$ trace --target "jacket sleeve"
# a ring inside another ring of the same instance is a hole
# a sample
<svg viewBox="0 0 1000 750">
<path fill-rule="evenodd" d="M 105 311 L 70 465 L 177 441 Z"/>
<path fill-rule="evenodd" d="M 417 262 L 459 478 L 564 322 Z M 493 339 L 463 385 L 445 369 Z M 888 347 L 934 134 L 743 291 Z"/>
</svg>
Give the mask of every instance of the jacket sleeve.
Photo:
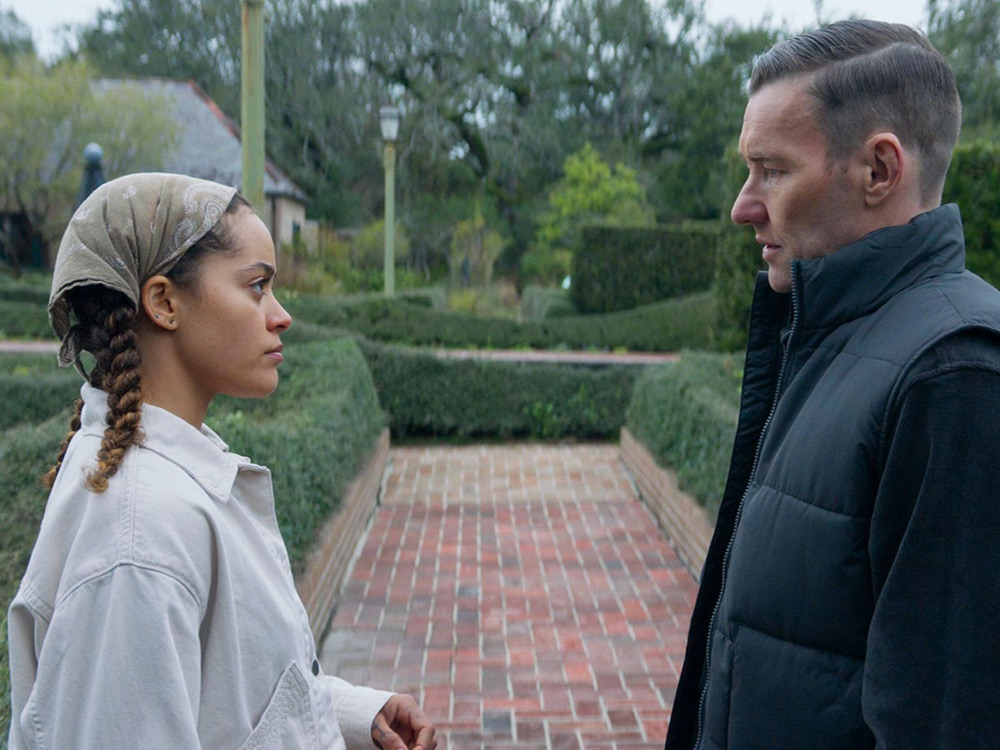
<svg viewBox="0 0 1000 750">
<path fill-rule="evenodd" d="M 372 739 L 371 728 L 375 718 L 393 693 L 351 684 L 339 678 L 327 675 L 326 678 L 332 694 L 338 723 L 342 732 L 347 750 L 366 750 L 377 747 Z"/>
<path fill-rule="evenodd" d="M 862 694 L 864 715 L 875 736 L 879 750 L 922 747 L 949 749 L 1000 748 L 1000 640 L 997 636 L 1000 608 L 1000 373 L 990 367 L 951 364 L 930 371 L 905 392 L 885 454 L 886 461 L 874 509 L 870 539 L 875 606 L 869 636 Z"/>
<path fill-rule="evenodd" d="M 200 747 L 197 732 L 200 681 L 199 608 L 191 592 L 174 577 L 157 571 L 132 565 L 121 565 L 99 573 L 68 594 L 56 607 L 46 628 L 44 613 L 32 608 L 29 598 L 19 596 L 11 610 L 11 647 L 19 649 L 20 690 L 12 698 L 12 750 L 37 747 L 73 749 L 100 748 L 172 748 L 180 750 Z M 30 635 L 45 631 L 43 642 Z"/>
</svg>

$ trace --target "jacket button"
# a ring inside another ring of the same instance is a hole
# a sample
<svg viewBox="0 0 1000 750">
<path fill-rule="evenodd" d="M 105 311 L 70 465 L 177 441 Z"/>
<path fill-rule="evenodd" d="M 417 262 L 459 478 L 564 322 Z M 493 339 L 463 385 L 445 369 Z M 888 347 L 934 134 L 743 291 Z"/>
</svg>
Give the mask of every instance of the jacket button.
<svg viewBox="0 0 1000 750">
<path fill-rule="evenodd" d="M 314 676 L 318 676 L 320 672 L 320 665 L 318 660 L 314 659 L 312 663 L 312 673 Z"/>
</svg>

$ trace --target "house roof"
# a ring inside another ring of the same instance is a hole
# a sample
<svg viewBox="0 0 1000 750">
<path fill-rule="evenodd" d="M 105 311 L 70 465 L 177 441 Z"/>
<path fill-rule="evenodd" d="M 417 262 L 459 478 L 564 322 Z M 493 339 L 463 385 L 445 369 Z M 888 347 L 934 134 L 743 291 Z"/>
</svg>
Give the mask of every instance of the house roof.
<svg viewBox="0 0 1000 750">
<path fill-rule="evenodd" d="M 145 92 L 164 96 L 179 128 L 177 144 L 171 152 L 165 155 L 160 169 L 167 172 L 185 174 L 242 189 L 242 149 L 239 128 L 193 80 L 179 80 L 160 78 L 99 78 L 93 84 L 98 91 L 127 86 L 136 86 Z M 265 161 L 264 191 L 266 196 L 288 196 L 305 203 L 309 197 L 268 157 Z"/>
</svg>

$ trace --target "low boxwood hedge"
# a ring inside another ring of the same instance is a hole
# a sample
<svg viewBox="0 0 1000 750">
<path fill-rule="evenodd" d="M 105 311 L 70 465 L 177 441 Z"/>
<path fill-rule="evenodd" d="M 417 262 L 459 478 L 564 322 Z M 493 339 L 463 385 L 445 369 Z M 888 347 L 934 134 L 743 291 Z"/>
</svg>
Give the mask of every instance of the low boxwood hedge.
<svg viewBox="0 0 1000 750">
<path fill-rule="evenodd" d="M 394 437 L 433 436 L 453 436 L 461 438 L 605 439 L 616 435 L 622 424 L 634 381 L 640 368 L 624 366 L 593 367 L 535 363 L 442 359 L 426 352 L 371 342 L 361 343 Z"/>
<path fill-rule="evenodd" d="M 47 297 L 45 302 L 19 299 L 9 299 L 4 295 L 0 295 L 0 338 L 47 339 L 56 340 L 49 324 L 47 312 Z"/>
<path fill-rule="evenodd" d="M 705 348 L 710 340 L 714 306 L 711 292 L 703 292 L 626 311 L 601 315 L 557 317 L 544 320 L 517 321 L 506 319 L 481 318 L 417 306 L 403 300 L 374 297 L 351 301 L 330 297 L 300 295 L 284 302 L 295 319 L 323 326 L 354 331 L 369 339 L 418 346 L 434 346 L 464 348 L 512 348 L 627 349 L 641 351 L 674 351 L 684 348 Z"/>
<path fill-rule="evenodd" d="M 295 572 L 301 571 L 317 530 L 336 507 L 346 487 L 371 452 L 385 421 L 363 356 L 353 339 L 319 336 L 313 331 L 313 340 L 287 348 L 280 388 L 269 398 L 256 401 L 216 398 L 206 420 L 235 450 L 272 469 L 278 519 Z M 4 389 L 27 372 L 50 386 L 54 393 L 45 395 L 43 385 L 34 396 L 45 402 L 36 408 L 21 403 L 25 390 L 16 399 L 4 398 L 0 406 L 0 424 L 13 425 L 0 432 L 0 474 L 6 485 L 0 500 L 0 590 L 0 707 L 9 705 L 9 675 L 7 658 L 6 611 L 27 563 L 47 496 L 38 479 L 51 463 L 66 432 L 71 411 L 65 403 L 78 392 L 80 380 L 74 371 L 44 374 L 46 367 L 56 370 L 53 355 L 0 355 L 0 384 Z M 0 737 L 7 737 L 9 712 L 0 709 Z M 38 415 L 54 411 L 45 421 L 34 422 L 29 418 L 32 408 Z"/>
<path fill-rule="evenodd" d="M 33 424 L 41 422 L 56 414 L 66 411 L 78 396 L 82 380 L 74 369 L 57 367 L 55 354 L 5 354 L 0 357 L 0 392 L 3 402 L 0 406 L 0 431 L 21 424 Z"/>
<path fill-rule="evenodd" d="M 658 463 L 676 470 L 681 488 L 690 493 L 715 517 L 724 487 L 737 423 L 742 365 L 741 356 L 686 352 L 678 362 L 646 369 L 636 381 L 626 417 L 626 425 L 631 433 L 646 446 Z"/>
</svg>

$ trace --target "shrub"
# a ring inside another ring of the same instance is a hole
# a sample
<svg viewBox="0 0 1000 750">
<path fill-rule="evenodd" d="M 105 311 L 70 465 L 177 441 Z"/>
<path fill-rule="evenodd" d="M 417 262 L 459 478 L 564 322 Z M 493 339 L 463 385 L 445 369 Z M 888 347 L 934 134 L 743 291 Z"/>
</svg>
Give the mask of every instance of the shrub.
<svg viewBox="0 0 1000 750">
<path fill-rule="evenodd" d="M 68 409 L 78 396 L 82 380 L 74 369 L 61 369 L 57 367 L 55 354 L 4 354 L 0 359 L 0 391 L 3 395 L 3 403 L 0 409 L 0 431 L 16 425 L 38 423 Z"/>
<path fill-rule="evenodd" d="M 627 311 L 603 315 L 559 317 L 540 321 L 522 321 L 480 318 L 418 307 L 403 300 L 369 297 L 349 301 L 303 295 L 286 301 L 286 307 L 298 320 L 338 329 L 352 330 L 370 339 L 421 346 L 500 348 L 537 348 L 606 349 L 623 348 L 642 351 L 674 351 L 683 348 L 705 348 L 709 343 L 713 314 L 711 293 L 704 292 Z"/>
<path fill-rule="evenodd" d="M 281 386 L 271 398 L 260 400 L 215 399 L 206 420 L 235 450 L 272 469 L 278 520 L 295 572 L 300 571 L 318 528 L 338 504 L 344 490 L 369 454 L 385 421 L 364 359 L 353 339 L 329 338 L 329 333 L 314 329 L 304 332 L 318 340 L 287 348 Z M 38 479 L 52 462 L 69 423 L 70 409 L 63 409 L 45 421 L 33 424 L 9 418 L 10 399 L 0 403 L 0 415 L 4 424 L 20 423 L 0 433 L 0 474 L 6 484 L 0 505 L 4 522 L 0 527 L 0 632 L 6 629 L 6 611 L 27 563 L 47 496 Z M 41 375 L 44 365 L 41 358 L 21 357 L 21 364 L 9 364 L 7 355 L 0 357 L 3 378 L 21 366 Z M 0 705 L 9 705 L 9 676 L 5 636 L 0 651 Z M 0 712 L 0 737 L 6 737 L 9 713 Z M 63 391 L 66 383 L 54 380 L 53 390 Z M 58 397 L 49 397 L 48 404 L 56 404 Z"/>
<path fill-rule="evenodd" d="M 599 153 L 588 143 L 579 151 L 568 156 L 564 164 L 564 176 L 549 194 L 548 207 L 540 216 L 534 243 L 521 260 L 522 276 L 542 283 L 559 281 L 570 272 L 573 254 L 579 250 L 581 226 L 597 222 L 620 226 L 643 226 L 652 223 L 653 214 L 634 170 L 621 163 L 612 168 L 603 161 Z"/>
<path fill-rule="evenodd" d="M 561 288 L 555 287 L 546 287 L 535 285 L 528 285 L 522 293 L 521 302 L 521 318 L 527 320 L 544 320 L 550 318 L 571 316 L 576 314 L 576 310 L 567 292 Z"/>
<path fill-rule="evenodd" d="M 746 345 L 752 299 L 757 272 L 764 269 L 759 245 L 755 242 L 752 227 L 730 225 L 724 226 L 720 238 L 713 291 L 715 307 L 715 315 L 712 330 L 712 348 L 724 351 L 743 351 Z"/>
<path fill-rule="evenodd" d="M 667 226 L 626 228 L 610 226 L 587 226 L 582 229 L 580 248 L 574 257 L 571 296 L 577 310 L 586 313 L 599 313 L 630 309 L 643 305 L 708 289 L 712 283 L 721 229 L 718 221 L 684 223 Z"/>
<path fill-rule="evenodd" d="M 0 338 L 53 339 L 54 335 L 49 325 L 47 311 L 47 296 L 44 302 L 40 302 L 32 300 L 8 300 L 5 293 L 0 301 Z"/>
<path fill-rule="evenodd" d="M 715 314 L 712 339 L 713 348 L 725 351 L 743 351 L 746 345 L 753 292 L 757 271 L 765 268 L 760 247 L 755 241 L 752 227 L 735 225 L 727 218 L 721 221 L 722 231 L 719 242 L 713 293 L 715 297 Z M 723 193 L 735 200 L 747 175 L 747 168 L 735 145 L 727 150 L 723 162 Z"/>
<path fill-rule="evenodd" d="M 637 380 L 627 412 L 626 424 L 630 432 L 647 447 L 659 464 L 676 469 L 681 488 L 690 493 L 715 516 L 724 488 L 738 418 L 741 360 L 735 355 L 684 353 L 679 362 L 646 369 Z"/>
<path fill-rule="evenodd" d="M 502 438 L 525 437 L 547 440 L 571 436 L 578 439 L 613 437 L 621 427 L 638 368 L 625 366 L 593 367 L 531 363 L 443 359 L 426 352 L 370 342 L 361 343 L 394 436 L 442 436 Z"/>
<path fill-rule="evenodd" d="M 967 267 L 995 286 L 1000 287 L 1000 144 L 982 141 L 959 144 L 955 151 L 944 188 L 944 200 L 958 203 L 961 209 L 967 252 Z"/>
</svg>

